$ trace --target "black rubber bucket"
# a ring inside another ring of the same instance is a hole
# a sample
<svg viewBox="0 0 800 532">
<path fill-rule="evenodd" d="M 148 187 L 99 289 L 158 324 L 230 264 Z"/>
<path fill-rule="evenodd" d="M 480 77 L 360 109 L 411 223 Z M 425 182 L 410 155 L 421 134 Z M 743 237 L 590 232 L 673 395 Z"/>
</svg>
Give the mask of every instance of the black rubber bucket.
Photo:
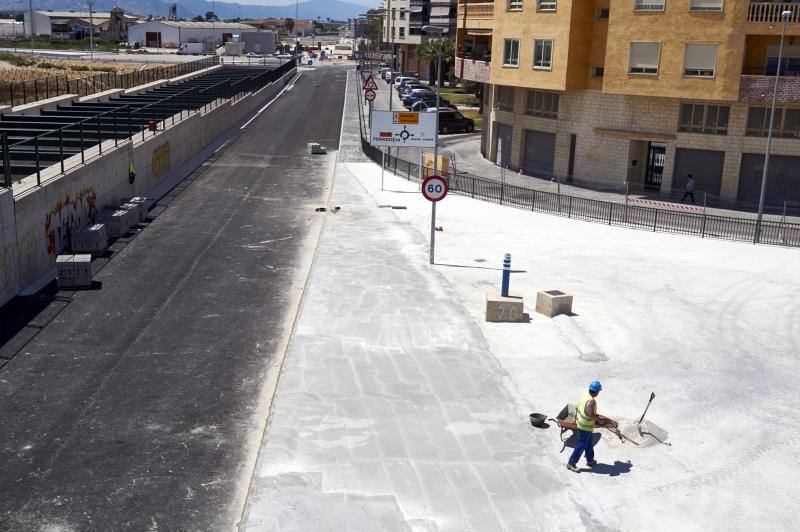
<svg viewBox="0 0 800 532">
<path fill-rule="evenodd" d="M 532 413 L 529 415 L 530 421 L 532 426 L 540 428 L 544 428 L 547 417 L 546 415 L 538 413 Z"/>
</svg>

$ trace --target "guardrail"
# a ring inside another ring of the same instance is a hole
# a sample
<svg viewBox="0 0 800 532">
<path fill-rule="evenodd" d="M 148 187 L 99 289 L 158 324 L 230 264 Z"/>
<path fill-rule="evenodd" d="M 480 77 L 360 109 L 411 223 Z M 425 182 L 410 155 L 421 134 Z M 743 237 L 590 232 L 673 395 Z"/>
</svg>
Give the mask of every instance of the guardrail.
<svg viewBox="0 0 800 532">
<path fill-rule="evenodd" d="M 134 71 L 126 74 L 118 74 L 111 72 L 99 72 L 76 78 L 70 78 L 66 75 L 50 76 L 37 79 L 19 82 L 0 83 L 0 105 L 18 106 L 44 99 L 69 94 L 84 96 L 107 90 L 120 88 L 125 89 L 162 79 L 167 79 L 197 71 L 220 64 L 219 56 L 213 56 L 195 61 Z"/>
<path fill-rule="evenodd" d="M 655 232 L 666 232 L 738 241 L 756 242 L 756 221 L 752 219 L 713 215 L 702 212 L 684 212 L 590 199 L 507 184 L 474 176 L 464 172 L 441 172 L 449 184 L 450 192 L 498 204 L 539 212 L 610 225 L 649 230 Z M 378 164 L 384 161 L 384 168 L 410 181 L 419 181 L 421 170 L 419 164 L 390 155 L 369 144 L 366 132 L 366 118 L 362 103 L 358 100 L 362 150 L 367 157 Z M 763 221 L 760 243 L 800 248 L 800 223 L 791 222 L 784 214 L 781 221 Z"/>
<path fill-rule="evenodd" d="M 163 131 L 171 120 L 171 125 L 195 114 L 216 108 L 230 99 L 236 101 L 278 80 L 297 67 L 293 62 L 287 62 L 275 69 L 233 82 L 222 81 L 206 88 L 193 87 L 143 106 L 126 106 L 106 112 L 42 133 L 10 145 L 7 132 L 0 134 L 0 158 L 3 162 L 3 179 L 0 186 L 12 188 L 11 162 L 13 151 L 28 147 L 33 149 L 36 180 L 37 187 L 84 163 L 95 155 L 87 157 L 87 151 L 97 148 L 97 157 L 103 154 L 103 142 L 113 142 L 114 148 L 127 141 L 133 143 L 140 133 L 142 142 L 146 139 L 149 131 L 154 136 Z M 78 130 L 80 145 L 80 160 L 66 167 L 64 132 Z M 58 151 L 60 162 L 49 165 L 41 165 L 40 146 L 44 138 L 58 137 Z M 59 172 L 42 182 L 42 171 L 58 164 Z M 113 126 L 113 136 L 109 137 L 103 131 L 108 131 Z M 87 147 L 86 144 L 95 138 L 98 142 Z"/>
</svg>

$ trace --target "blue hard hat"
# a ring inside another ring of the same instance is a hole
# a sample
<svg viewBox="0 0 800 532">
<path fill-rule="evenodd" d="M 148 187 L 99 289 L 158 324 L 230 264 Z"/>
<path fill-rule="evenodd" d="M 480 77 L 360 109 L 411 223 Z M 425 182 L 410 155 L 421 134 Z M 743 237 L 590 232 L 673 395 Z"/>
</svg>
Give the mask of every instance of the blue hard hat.
<svg viewBox="0 0 800 532">
<path fill-rule="evenodd" d="M 589 390 L 592 392 L 597 392 L 601 391 L 602 387 L 600 382 L 596 380 L 589 385 Z"/>
</svg>

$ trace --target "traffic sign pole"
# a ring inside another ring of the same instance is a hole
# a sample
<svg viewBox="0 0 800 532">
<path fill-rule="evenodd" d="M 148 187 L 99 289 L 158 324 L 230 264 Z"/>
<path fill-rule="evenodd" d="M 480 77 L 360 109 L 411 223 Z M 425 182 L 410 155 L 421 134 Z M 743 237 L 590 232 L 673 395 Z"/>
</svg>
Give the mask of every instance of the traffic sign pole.
<svg viewBox="0 0 800 532">
<path fill-rule="evenodd" d="M 436 209 L 436 203 L 446 197 L 448 190 L 448 184 L 444 177 L 436 175 L 432 175 L 424 180 L 422 186 L 422 195 L 432 203 L 431 214 L 430 244 L 429 257 L 429 263 L 434 265 L 435 253 Z"/>
</svg>

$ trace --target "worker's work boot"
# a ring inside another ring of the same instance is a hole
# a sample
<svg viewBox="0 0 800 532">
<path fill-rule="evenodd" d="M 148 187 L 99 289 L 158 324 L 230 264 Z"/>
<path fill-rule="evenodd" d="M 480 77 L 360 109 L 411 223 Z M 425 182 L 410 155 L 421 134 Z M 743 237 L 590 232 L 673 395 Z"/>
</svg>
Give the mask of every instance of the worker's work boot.
<svg viewBox="0 0 800 532">
<path fill-rule="evenodd" d="M 567 469 L 574 472 L 579 472 L 579 470 L 576 464 L 571 463 L 567 463 Z"/>
<path fill-rule="evenodd" d="M 598 462 L 595 460 L 590 460 L 592 461 L 587 461 L 587 465 L 590 467 L 594 467 Z"/>
</svg>

